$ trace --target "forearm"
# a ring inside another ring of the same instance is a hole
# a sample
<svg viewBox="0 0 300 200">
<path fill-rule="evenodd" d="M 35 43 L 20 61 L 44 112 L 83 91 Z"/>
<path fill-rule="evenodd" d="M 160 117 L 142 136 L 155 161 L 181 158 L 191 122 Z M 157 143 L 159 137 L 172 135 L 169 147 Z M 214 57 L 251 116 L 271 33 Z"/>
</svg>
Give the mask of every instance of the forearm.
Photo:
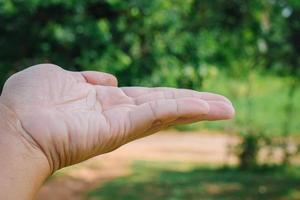
<svg viewBox="0 0 300 200">
<path fill-rule="evenodd" d="M 32 145 L 29 140 L 21 135 L 23 135 L 20 123 L 12 111 L 11 111 L 0 102 L 0 189 L 0 199 L 16 200 L 23 199 L 33 199 L 36 193 L 42 184 L 49 175 L 49 166 L 45 157 L 41 151 Z"/>
</svg>

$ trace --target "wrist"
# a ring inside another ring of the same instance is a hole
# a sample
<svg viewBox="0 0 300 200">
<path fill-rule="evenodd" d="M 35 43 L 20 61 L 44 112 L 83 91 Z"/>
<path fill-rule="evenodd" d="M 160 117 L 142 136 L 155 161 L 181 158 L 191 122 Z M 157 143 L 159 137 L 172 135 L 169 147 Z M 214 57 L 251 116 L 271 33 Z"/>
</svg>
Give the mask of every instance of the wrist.
<svg viewBox="0 0 300 200">
<path fill-rule="evenodd" d="M 1 176 L 0 185 L 1 190 L 0 195 L 0 199 L 31 199 L 45 180 L 50 174 L 50 167 L 47 159 L 41 150 L 36 147 L 22 128 L 21 122 L 18 119 L 14 112 L 2 103 L 0 98 L 0 178 Z"/>
</svg>

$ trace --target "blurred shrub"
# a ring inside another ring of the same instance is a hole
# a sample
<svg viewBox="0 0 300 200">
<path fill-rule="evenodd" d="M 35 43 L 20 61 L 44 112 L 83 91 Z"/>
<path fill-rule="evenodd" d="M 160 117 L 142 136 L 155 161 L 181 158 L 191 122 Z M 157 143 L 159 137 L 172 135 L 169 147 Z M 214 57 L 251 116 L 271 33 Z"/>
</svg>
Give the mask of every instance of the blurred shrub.
<svg viewBox="0 0 300 200">
<path fill-rule="evenodd" d="M 116 74 L 120 80 L 121 85 L 130 85 L 135 84 L 177 86 L 191 88 L 200 88 L 205 74 L 201 68 L 208 66 L 219 66 L 227 69 L 231 76 L 245 76 L 249 71 L 249 66 L 258 67 L 275 68 L 280 71 L 284 68 L 296 68 L 299 64 L 299 37 L 299 4 L 297 0 L 275 0 L 271 1 L 249 0 L 245 1 L 229 0 L 217 0 L 213 2 L 206 0 L 162 0 L 142 1 L 130 0 L 126 1 L 118 0 L 89 0 L 85 1 L 71 0 L 1 0 L 0 5 L 0 85 L 12 73 L 25 67 L 42 62 L 52 62 L 69 69 L 78 70 L 90 69 L 107 71 Z"/>
</svg>

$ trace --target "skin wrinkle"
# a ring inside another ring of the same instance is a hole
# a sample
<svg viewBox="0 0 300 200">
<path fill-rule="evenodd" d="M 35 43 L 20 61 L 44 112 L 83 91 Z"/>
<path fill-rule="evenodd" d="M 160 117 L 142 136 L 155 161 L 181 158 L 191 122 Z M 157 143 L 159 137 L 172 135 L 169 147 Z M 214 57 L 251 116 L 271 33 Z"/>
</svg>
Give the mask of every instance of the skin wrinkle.
<svg viewBox="0 0 300 200">
<path fill-rule="evenodd" d="M 73 126 L 69 125 L 73 128 L 71 128 L 71 132 L 76 133 L 75 136 L 80 136 L 81 138 L 82 146 L 81 144 L 80 148 L 77 148 L 74 154 L 74 160 L 72 162 L 76 163 L 80 162 L 83 158 L 82 151 L 84 151 L 86 149 L 86 135 L 87 137 L 86 130 L 87 132 L 86 127 L 85 120 L 89 119 L 88 118 L 88 115 L 85 117 L 84 118 L 80 115 L 78 116 L 79 122 L 80 123 L 75 123 Z M 84 127 L 80 133 L 77 131 L 75 131 L 79 129 L 79 127 Z M 77 143 L 77 141 L 73 141 L 73 143 Z M 77 120 L 73 120 L 75 121 L 77 122 Z M 77 160 L 76 158 L 77 155 Z M 83 137 L 84 135 L 85 137 Z"/>
<path fill-rule="evenodd" d="M 91 140 L 91 144 L 89 144 L 87 145 L 93 147 L 93 149 L 89 155 L 87 156 L 90 158 L 96 155 L 97 155 L 98 150 L 98 146 L 97 144 L 101 143 L 99 142 L 96 143 L 95 140 Z M 90 122 L 94 121 L 93 120 L 89 120 L 88 123 L 87 132 L 86 137 L 89 137 L 89 133 L 91 133 L 91 131 L 90 127 L 94 126 L 94 124 L 90 124 Z M 89 119 L 90 119 L 92 114 L 93 114 L 93 118 L 94 118 L 94 114 L 96 113 L 92 113 L 89 115 Z M 87 140 L 87 144 L 88 142 L 90 140 Z"/>
<path fill-rule="evenodd" d="M 122 96 L 124 96 L 128 98 L 129 99 L 131 99 L 122 89 L 118 88 L 119 92 L 121 92 Z"/>
<path fill-rule="evenodd" d="M 119 146 L 120 145 L 116 145 L 122 141 L 121 139 L 124 137 L 126 137 L 126 131 L 128 131 L 123 129 L 127 129 L 126 125 L 125 124 L 123 128 L 117 128 L 120 130 L 115 131 L 117 133 L 122 136 L 118 136 L 119 139 L 113 139 L 111 146 L 115 149 L 115 146 Z M 110 107 L 110 108 L 105 109 L 104 108 L 102 113 L 106 122 L 106 125 L 107 123 L 109 128 L 108 132 L 113 132 L 110 130 L 112 130 L 112 124 L 110 120 L 108 118 L 106 112 L 110 112 L 110 111 L 115 108 L 114 107 Z M 128 107 L 133 107 L 130 105 L 125 104 L 123 105 L 127 108 Z M 126 94 L 122 92 L 122 90 L 118 89 L 123 93 L 121 94 L 127 97 L 127 95 Z M 126 98 L 130 100 L 132 98 Z M 99 93 L 96 94 L 99 95 Z M 121 129 L 122 131 L 122 132 L 120 131 Z M 113 130 L 114 135 L 115 134 L 114 132 Z M 99 99 L 101 98 L 96 98 Z"/>
<path fill-rule="evenodd" d="M 32 137 L 32 136 L 24 127 L 21 122 L 20 120 L 19 124 L 24 132 L 26 133 L 26 136 L 27 134 L 30 138 L 29 142 L 31 143 L 30 144 L 34 147 L 42 151 L 45 155 L 47 158 L 46 153 L 46 152 L 42 146 L 36 141 L 34 137 Z M 25 140 L 28 141 L 28 138 L 23 135 L 25 134 L 21 134 L 22 138 L 23 136 Z M 31 141 L 32 141 L 34 142 L 30 142 Z"/>
<path fill-rule="evenodd" d="M 118 106 L 118 107 L 122 106 L 125 107 L 129 107 L 129 108 L 134 106 L 134 100 L 133 102 L 132 98 L 128 97 L 121 89 L 117 88 L 117 91 L 121 93 L 120 98 L 121 99 L 125 100 L 124 101 L 124 103 L 120 103 Z M 114 108 L 114 106 L 111 106 L 108 108 L 104 110 L 108 110 Z"/>
<path fill-rule="evenodd" d="M 128 133 L 127 126 L 126 124 L 128 123 L 124 123 L 122 128 L 121 129 L 119 140 L 118 142 L 119 144 L 119 141 L 124 141 L 124 138 L 126 138 L 126 133 Z"/>
<path fill-rule="evenodd" d="M 166 92 L 163 92 L 167 100 L 168 99 L 175 99 L 175 95 L 176 96 L 174 92 L 175 91 L 168 91 L 170 92 L 164 91 Z M 169 95 L 168 96 L 168 94 L 169 94 Z"/>
<path fill-rule="evenodd" d="M 88 122 L 88 124 L 91 123 L 91 125 L 89 126 L 93 127 L 93 128 L 97 134 L 96 133 L 96 137 L 93 141 L 92 139 L 92 144 L 94 148 L 95 146 L 95 151 L 93 152 L 97 152 L 100 151 L 100 147 L 103 145 L 101 145 L 102 141 L 100 138 L 101 132 L 100 134 L 99 124 L 95 123 L 94 124 L 94 120 L 90 122 Z M 95 110 L 94 117 L 94 118 L 98 118 L 99 117 L 103 118 L 104 116 L 100 113 L 99 113 L 96 111 Z"/>
<path fill-rule="evenodd" d="M 80 74 L 83 78 L 85 81 L 85 82 L 89 84 L 88 81 L 88 80 L 81 72 Z"/>
<path fill-rule="evenodd" d="M 3 106 L 10 112 L 14 115 L 16 120 L 17 120 L 17 124 L 19 124 L 20 125 L 16 127 L 20 127 L 21 130 L 19 130 L 21 137 L 23 137 L 25 141 L 29 142 L 31 145 L 33 147 L 40 150 L 45 156 L 48 162 L 50 169 L 52 165 L 51 165 L 45 150 L 35 139 L 31 134 L 31 133 L 27 131 L 24 127 L 22 123 L 19 119 L 19 117 L 16 111 L 8 106 L 9 105 L 6 105 L 0 101 L 0 104 Z M 27 135 L 28 137 L 25 136 Z M 26 134 L 23 134 L 24 133 Z"/>
<path fill-rule="evenodd" d="M 124 92 L 125 95 L 126 93 L 126 96 L 131 97 L 135 99 L 141 95 L 137 95 L 135 96 L 129 95 L 128 91 L 125 90 L 129 88 L 123 87 L 119 88 Z"/>
<path fill-rule="evenodd" d="M 71 72 L 72 74 L 75 78 L 78 84 L 79 83 L 83 83 L 81 82 L 88 84 L 90 84 L 85 76 L 80 72 Z"/>
<path fill-rule="evenodd" d="M 130 117 L 129 111 L 127 111 L 126 114 L 127 118 L 125 119 L 129 119 L 127 123 L 124 123 L 124 128 L 121 138 L 120 136 L 120 141 L 126 141 L 127 136 L 128 138 L 128 133 L 132 132 L 131 131 L 131 125 L 132 123 Z"/>
<path fill-rule="evenodd" d="M 49 150 L 50 155 L 53 165 L 52 165 L 53 167 L 51 173 L 52 174 L 58 169 L 60 169 L 60 166 L 64 166 L 62 164 L 62 160 L 61 153 L 59 152 L 57 147 L 58 145 L 61 146 L 61 144 L 56 142 L 55 137 L 54 139 L 53 134 L 50 135 L 51 141 L 54 145 L 53 146 L 53 151 Z M 54 154 L 53 152 L 54 150 Z"/>
<path fill-rule="evenodd" d="M 169 127 L 168 123 L 163 123 L 155 125 L 154 125 L 150 127 L 145 131 L 146 135 L 147 136 L 152 134 L 160 130 L 167 129 L 165 128 Z"/>
<path fill-rule="evenodd" d="M 119 143 L 118 137 L 120 133 L 121 136 L 122 134 L 121 130 L 123 130 L 123 126 L 122 128 L 120 127 L 124 125 L 122 124 L 123 125 L 119 124 L 118 123 L 117 130 L 111 132 L 112 137 L 111 141 L 111 145 L 110 145 L 109 149 L 113 149 L 109 151 L 111 151 L 119 147 L 118 143 Z"/>
<path fill-rule="evenodd" d="M 157 114 L 155 108 L 156 104 L 157 106 L 157 101 L 152 101 L 148 103 L 148 107 L 149 107 L 153 117 L 153 120 L 157 120 Z"/>
<path fill-rule="evenodd" d="M 99 95 L 100 95 L 98 91 L 99 89 L 97 91 L 97 88 L 95 88 L 96 92 L 96 101 L 99 102 L 101 109 L 101 114 L 103 117 L 105 121 L 105 123 L 108 128 L 108 133 L 110 133 L 112 129 L 112 126 L 110 120 L 108 120 L 107 116 L 104 109 L 102 105 L 101 99 Z M 101 142 L 100 137 L 101 133 L 98 133 L 99 136 L 98 137 L 99 144 L 101 144 L 101 143 L 100 140 Z"/>
<path fill-rule="evenodd" d="M 50 167 L 50 174 L 52 175 L 54 173 L 55 169 L 54 159 L 51 151 L 47 152 L 49 153 L 46 152 L 46 156 L 48 160 Z"/>
<path fill-rule="evenodd" d="M 133 122 L 132 118 L 132 114 L 129 110 L 129 112 L 127 112 L 128 120 L 129 118 L 128 123 L 128 132 L 127 133 L 133 132 L 131 131 L 133 130 L 132 126 Z M 126 139 L 126 138 L 125 136 L 124 141 L 128 142 L 126 141 L 130 141 Z M 128 135 L 130 134 L 126 134 Z"/>
<path fill-rule="evenodd" d="M 158 101 L 151 101 L 150 103 L 149 101 L 149 106 L 151 111 L 153 115 L 153 119 L 151 127 L 154 126 L 159 126 L 163 124 L 164 124 L 163 120 L 162 120 L 157 117 L 157 113 L 155 107 L 159 107 L 158 105 Z"/>
<path fill-rule="evenodd" d="M 153 92 L 152 94 L 148 94 L 142 95 L 136 98 L 136 101 L 138 105 L 151 101 L 162 99 L 164 99 L 165 98 L 163 92 Z"/>
<path fill-rule="evenodd" d="M 53 145 L 53 151 L 50 150 L 50 156 L 52 160 L 53 164 L 53 170 L 51 172 L 52 175 L 57 169 L 59 169 L 60 164 L 61 166 L 60 155 L 60 154 L 57 148 L 57 144 L 54 139 L 55 138 L 51 137 L 51 142 L 56 145 Z M 54 154 L 53 152 L 54 150 Z"/>
<path fill-rule="evenodd" d="M 88 92 L 87 95 L 88 96 L 81 97 L 77 99 L 70 100 L 67 102 L 65 102 L 59 105 L 70 103 L 74 101 L 74 102 L 77 101 L 84 99 L 86 99 L 87 102 L 89 97 L 89 95 L 93 92 L 92 90 Z M 66 135 L 68 135 L 68 141 L 70 141 L 71 146 L 72 144 L 72 140 L 71 136 L 72 134 L 70 132 Z M 88 105 L 88 102 L 87 105 L 90 110 L 91 109 L 95 110 L 95 103 L 93 106 L 94 108 L 90 108 L 92 107 Z M 65 155 L 67 155 L 67 151 L 66 153 L 65 147 L 63 147 L 64 149 Z M 72 162 L 68 160 L 67 163 L 68 163 Z M 80 109 L 76 109 L 78 110 L 82 110 Z M 62 112 L 65 110 L 61 110 Z M 72 110 L 72 111 L 76 111 L 76 110 Z M 65 146 L 65 145 L 66 144 L 62 145 Z M 75 159 L 70 159 L 73 160 Z M 69 128 L 68 129 L 69 131 Z M 60 159 L 61 161 L 61 158 Z"/>
<path fill-rule="evenodd" d="M 104 137 L 101 137 L 100 131 L 100 127 L 99 125 L 95 126 L 98 128 L 96 129 L 95 130 L 97 134 L 96 135 L 95 144 L 96 148 L 96 152 L 100 152 L 102 151 L 104 147 L 104 143 L 102 142 L 107 138 L 103 138 L 105 137 L 105 135 L 104 133 Z M 105 125 L 108 127 L 109 127 L 109 124 L 106 123 Z M 102 117 L 104 118 L 103 114 Z"/>
<path fill-rule="evenodd" d="M 73 138 L 71 132 L 70 134 L 70 130 L 69 128 L 67 132 L 68 140 L 68 144 L 69 142 L 68 148 L 68 152 L 73 152 L 70 150 L 74 149 L 72 148 L 73 144 Z M 74 159 L 72 154 L 69 155 L 71 156 L 67 156 L 68 160 L 69 161 L 67 161 L 69 165 L 72 161 Z"/>
<path fill-rule="evenodd" d="M 128 121 L 123 121 L 122 126 L 123 127 L 119 128 L 121 130 L 117 130 L 119 131 L 115 133 L 117 137 L 116 138 L 116 144 L 113 145 L 117 148 L 113 148 L 115 149 L 118 148 L 124 144 L 126 143 L 126 139 L 128 136 L 129 130 L 127 126 L 128 126 L 128 123 L 125 123 Z M 120 133 L 120 137 L 119 135 Z M 128 114 L 128 111 L 127 112 Z"/>
<path fill-rule="evenodd" d="M 128 97 L 134 106 L 137 106 L 138 104 L 138 103 L 137 99 L 136 99 L 129 97 Z"/>
<path fill-rule="evenodd" d="M 85 150 L 89 148 L 87 147 L 90 147 L 88 138 L 89 136 L 89 125 L 85 123 L 87 121 L 82 121 L 82 123 L 80 123 L 81 127 L 83 123 L 85 128 L 82 132 L 82 135 L 85 136 L 81 138 L 84 140 L 83 145 L 83 149 Z M 88 121 L 90 121 L 91 117 L 92 112 L 91 114 L 90 112 L 87 116 Z M 81 151 L 80 154 L 82 155 Z M 89 153 L 88 158 L 90 155 Z M 81 117 L 80 119 L 82 119 Z M 82 159 L 84 159 L 83 157 Z"/>
<path fill-rule="evenodd" d="M 112 131 L 111 130 L 111 123 L 108 119 L 104 109 L 102 105 L 101 99 L 99 95 L 100 95 L 98 91 L 96 89 L 96 101 L 99 102 L 101 109 L 101 114 L 103 115 L 105 122 L 106 125 L 107 123 L 108 127 L 108 132 Z"/>
<path fill-rule="evenodd" d="M 56 106 L 68 104 L 78 101 L 82 100 L 87 98 L 87 95 L 83 95 L 85 96 L 81 96 L 74 99 L 64 100 L 63 102 L 55 103 L 54 102 L 53 106 Z"/>
<path fill-rule="evenodd" d="M 225 97 L 220 95 L 207 92 L 203 92 L 193 91 L 186 89 L 177 89 L 165 87 L 158 87 L 156 88 L 144 88 L 144 89 L 149 92 L 147 94 L 153 92 L 153 91 L 157 92 L 160 91 L 168 93 L 174 93 L 174 99 L 176 99 L 186 97 L 200 98 L 202 100 L 209 101 L 213 100 L 214 102 L 217 97 L 218 100 L 216 101 L 221 101 L 225 103 L 228 103 L 231 107 L 232 105 L 232 103 Z M 132 97 L 136 97 L 135 98 L 145 95 L 147 93 L 143 92 L 139 92 L 141 93 Z M 123 90 L 127 95 L 131 92 L 127 91 L 125 91 L 129 89 L 129 87 L 124 87 Z M 139 89 L 140 91 L 141 87 L 135 87 Z M 130 96 L 132 96 L 132 95 L 133 94 L 129 95 Z"/>
<path fill-rule="evenodd" d="M 89 144 L 89 140 L 86 138 L 89 137 L 90 130 L 90 126 L 91 125 L 87 124 L 87 129 L 85 133 L 86 145 L 87 147 L 91 146 L 93 146 Z M 91 115 L 94 113 L 90 113 L 88 116 L 88 122 L 93 121 L 91 119 Z"/>
<path fill-rule="evenodd" d="M 176 113 L 179 113 L 179 106 L 177 102 L 176 101 L 174 102 L 176 106 Z"/>
<path fill-rule="evenodd" d="M 97 132 L 96 137 L 96 139 L 94 141 L 94 146 L 96 146 L 96 150 L 94 151 L 98 152 L 101 152 L 101 150 L 103 147 L 104 146 L 103 141 L 103 137 L 100 137 L 101 135 L 100 127 L 98 123 L 96 126 L 97 128 L 95 130 L 96 134 Z M 105 126 L 109 127 L 109 124 L 105 123 Z M 101 117 L 104 118 L 104 115 L 101 114 Z M 94 123 L 93 126 L 95 125 Z M 109 129 L 108 127 L 107 129 Z"/>
<path fill-rule="evenodd" d="M 87 92 L 83 94 L 81 95 L 83 96 L 78 96 L 78 97 L 71 99 L 73 98 L 66 100 L 64 98 L 63 102 L 59 102 L 52 104 L 52 105 L 56 106 L 69 104 L 71 103 L 85 99 L 87 99 L 88 96 L 90 91 L 88 92 Z"/>
<path fill-rule="evenodd" d="M 59 153 L 59 166 L 58 164 L 59 168 L 63 168 L 61 167 L 66 166 L 66 160 L 64 154 L 64 149 L 63 151 Z M 57 149 L 61 149 L 60 148 L 61 145 L 63 149 L 64 147 L 63 148 L 64 144 L 61 142 L 59 142 L 59 145 Z"/>
<path fill-rule="evenodd" d="M 111 122 L 108 118 L 105 110 L 103 113 L 102 111 L 102 116 L 103 116 L 105 120 L 105 123 L 108 127 L 108 133 L 111 133 L 112 131 L 112 126 Z"/>
<path fill-rule="evenodd" d="M 131 105 L 132 104 L 135 106 L 139 105 L 137 104 L 137 100 L 133 98 L 128 96 L 124 93 L 129 100 Z"/>
<path fill-rule="evenodd" d="M 90 110 L 96 110 L 96 101 L 97 103 L 96 94 L 96 90 L 93 88 L 92 90 L 88 92 L 88 94 L 86 98 L 86 102 L 87 106 Z"/>
<path fill-rule="evenodd" d="M 156 120 L 153 124 L 153 127 L 150 127 L 150 130 L 147 130 L 147 132 L 150 131 L 164 129 L 170 126 L 175 124 L 181 120 L 188 120 L 187 123 L 191 123 L 191 122 L 190 118 L 182 118 L 178 117 L 173 120 L 165 123 L 157 123 L 157 122 Z M 180 113 L 179 105 L 175 100 L 174 102 L 176 106 L 176 112 L 179 113 Z M 194 121 L 201 121 L 201 120 L 205 114 L 201 114 L 201 117 L 196 118 Z M 170 92 L 171 95 L 171 93 L 175 94 L 172 92 Z"/>
<path fill-rule="evenodd" d="M 146 131 L 146 134 L 147 136 L 152 134 L 160 130 L 167 128 L 169 126 L 162 126 L 164 127 L 160 126 L 154 126 L 156 127 L 152 127 Z"/>
<path fill-rule="evenodd" d="M 70 135 L 71 135 L 69 130 L 67 127 L 68 132 L 67 130 L 67 138 L 68 138 L 66 142 L 63 142 L 63 146 L 62 149 L 63 147 L 63 152 L 65 159 L 64 164 L 67 165 L 70 163 L 70 159 L 68 155 L 67 157 L 68 153 L 69 150 L 70 152 L 69 146 L 70 148 L 70 139 L 71 139 Z"/>
</svg>

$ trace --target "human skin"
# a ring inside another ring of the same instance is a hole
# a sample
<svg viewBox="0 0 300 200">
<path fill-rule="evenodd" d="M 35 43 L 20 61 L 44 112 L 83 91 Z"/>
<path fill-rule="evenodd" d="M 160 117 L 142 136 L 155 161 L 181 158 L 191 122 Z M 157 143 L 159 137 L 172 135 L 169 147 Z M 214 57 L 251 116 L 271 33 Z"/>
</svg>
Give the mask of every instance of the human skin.
<svg viewBox="0 0 300 200">
<path fill-rule="evenodd" d="M 173 125 L 190 123 L 205 120 L 216 120 L 229 119 L 234 116 L 234 109 L 229 100 L 220 95 L 183 89 L 165 88 L 117 87 L 117 79 L 109 74 L 98 72 L 70 72 L 51 64 L 40 64 L 26 69 L 12 76 L 6 81 L 0 99 L 0 199 L 33 199 L 46 178 L 59 169 L 78 163 L 95 156 L 110 152 L 129 142 L 146 136 Z"/>
</svg>

